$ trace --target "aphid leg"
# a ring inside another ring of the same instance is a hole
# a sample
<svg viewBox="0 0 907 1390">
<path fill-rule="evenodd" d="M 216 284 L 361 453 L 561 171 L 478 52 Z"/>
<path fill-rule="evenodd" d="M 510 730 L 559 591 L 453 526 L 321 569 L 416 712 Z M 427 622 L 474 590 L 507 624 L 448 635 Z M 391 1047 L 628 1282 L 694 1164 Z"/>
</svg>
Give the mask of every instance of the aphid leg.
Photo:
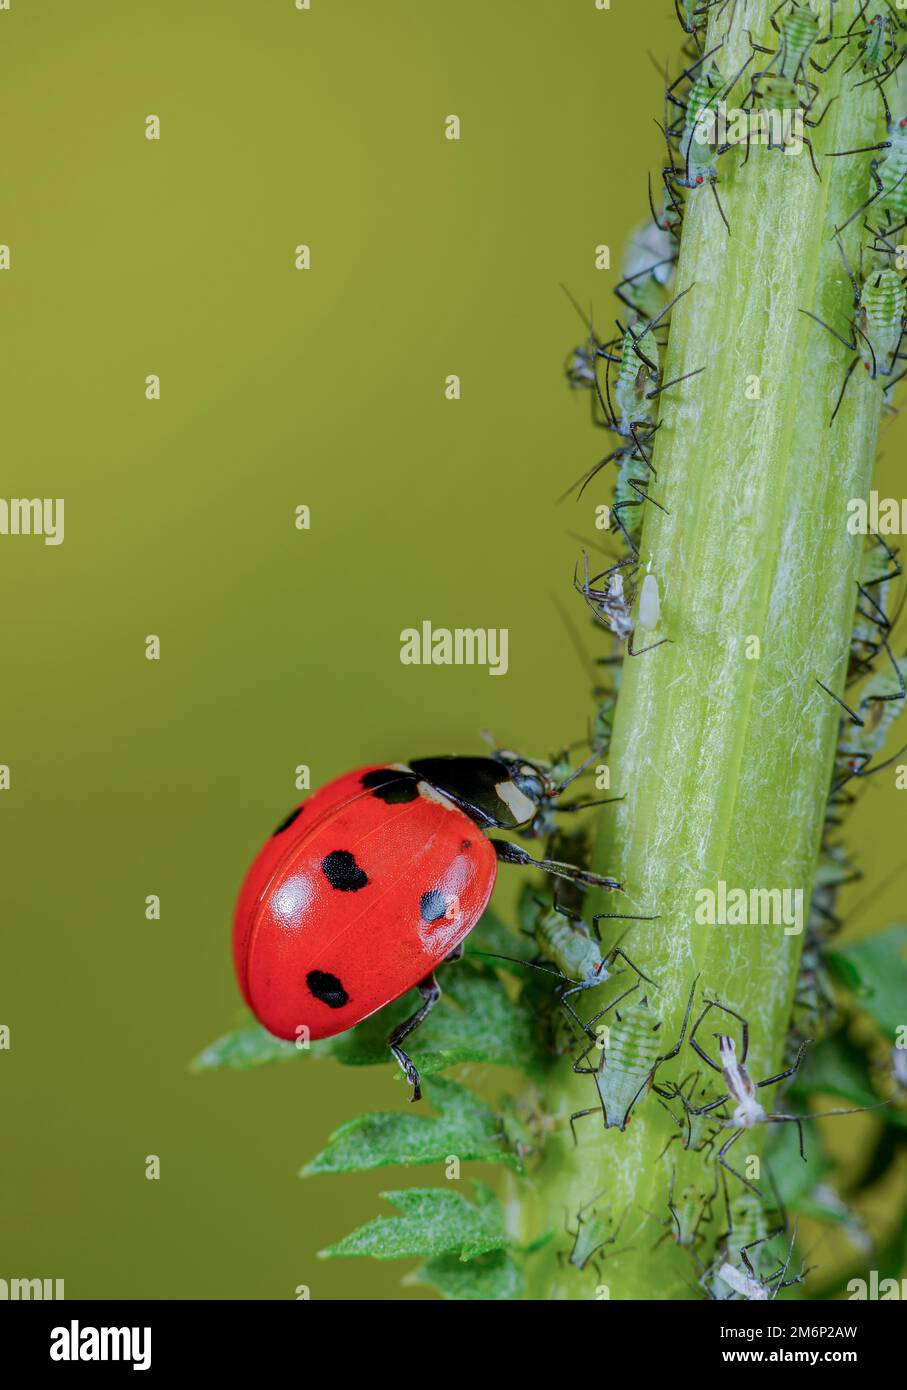
<svg viewBox="0 0 907 1390">
<path fill-rule="evenodd" d="M 600 1065 L 593 1068 L 585 1068 L 577 1065 L 587 1057 L 592 1048 L 598 1046 L 598 1038 L 589 1032 L 605 1014 L 618 1005 L 630 995 L 640 988 L 639 981 L 637 981 L 602 1009 L 597 1012 L 584 1026 L 584 1030 L 588 1036 L 593 1036 L 593 1040 L 589 1047 L 583 1052 L 577 1062 L 573 1063 L 573 1071 L 577 1074 L 597 1074 L 600 1069 Z"/>
<path fill-rule="evenodd" d="M 639 438 L 638 431 L 642 428 L 648 428 L 650 432 L 646 443 L 650 443 L 651 435 L 656 432 L 645 422 L 633 421 L 630 426 L 630 433 L 641 461 L 645 464 L 653 476 L 657 478 L 657 474 L 650 457 L 647 453 L 643 441 Z"/>
<path fill-rule="evenodd" d="M 611 919 L 631 921 L 655 921 L 660 920 L 660 916 L 638 915 L 602 912 L 593 915 L 592 920 L 592 929 L 597 941 L 601 942 L 601 935 L 598 926 L 598 922 L 603 919 Z"/>
<path fill-rule="evenodd" d="M 568 488 L 556 501 L 560 502 L 564 500 L 579 486 L 580 490 L 577 496 L 577 501 L 579 501 L 586 487 L 600 471 L 616 458 L 623 454 L 623 448 L 618 448 L 597 463 Z"/>
<path fill-rule="evenodd" d="M 812 1039 L 806 1039 L 800 1046 L 796 1059 L 792 1066 L 785 1070 L 777 1074 L 756 1083 L 757 1087 L 763 1087 L 777 1083 L 793 1075 L 798 1071 L 803 1057 L 807 1049 L 811 1044 Z"/>
<path fill-rule="evenodd" d="M 833 425 L 837 415 L 843 402 L 847 387 L 854 371 L 859 362 L 859 357 L 855 357 L 851 362 L 848 368 L 835 406 L 829 422 L 829 428 Z"/>
<path fill-rule="evenodd" d="M 690 1038 L 690 1044 L 694 1050 L 712 1070 L 722 1073 L 722 1066 L 711 1059 L 697 1040 L 696 1035 L 701 1025 L 712 1009 L 716 1007 L 738 1019 L 743 1027 L 743 1044 L 741 1058 L 741 1066 L 745 1063 L 748 1047 L 748 1026 L 740 1015 L 722 1005 L 717 1000 L 704 1000 L 706 1005 L 693 1028 Z"/>
<path fill-rule="evenodd" d="M 402 1069 L 413 1090 L 411 1101 L 416 1103 L 422 1096 L 420 1075 L 415 1065 L 400 1045 L 404 1039 L 420 1026 L 440 997 L 441 992 L 432 972 L 418 984 L 418 989 L 424 1001 L 419 1009 L 395 1028 L 388 1039 L 388 1046 Z"/>
<path fill-rule="evenodd" d="M 800 309 L 800 312 L 812 319 L 834 336 L 840 343 L 852 351 L 856 350 L 857 344 L 855 335 L 852 332 L 851 339 L 846 339 L 823 320 L 809 310 Z"/>
<path fill-rule="evenodd" d="M 857 207 L 853 214 L 839 227 L 835 229 L 835 235 L 840 234 L 863 212 L 879 199 L 886 191 L 884 183 L 878 172 L 879 161 L 873 160 L 870 164 L 869 174 L 876 186 L 876 192 L 865 202 Z M 907 170 L 905 174 L 900 177 L 887 192 L 892 193 L 897 189 L 907 176 Z M 846 151 L 844 152 L 831 152 L 827 157 L 832 157 L 838 154 L 854 153 Z M 888 143 L 881 148 L 886 148 Z"/>
<path fill-rule="evenodd" d="M 808 149 L 811 165 L 815 173 L 817 179 L 821 182 L 821 175 L 816 161 L 814 147 L 811 140 L 807 137 L 803 136 L 802 142 Z M 808 121 L 803 124 L 810 124 Z"/>
<path fill-rule="evenodd" d="M 569 1121 L 575 1147 L 578 1146 L 578 1138 L 576 1132 L 575 1123 L 578 1119 L 583 1118 L 591 1114 L 599 1113 L 600 1107 L 596 1106 L 592 1106 L 572 1114 Z"/>
<path fill-rule="evenodd" d="M 730 1148 L 745 1131 L 741 1128 L 736 1130 L 720 1149 L 717 1154 L 717 1161 L 723 1167 L 758 1197 L 762 1199 L 762 1193 L 757 1187 L 734 1168 L 727 1160 L 726 1156 Z"/>
<path fill-rule="evenodd" d="M 586 988 L 585 984 L 572 984 L 569 988 L 562 988 L 557 991 L 559 1002 L 574 1021 L 582 1033 L 587 1033 L 587 1026 L 575 1011 L 572 1004 L 568 1002 L 568 997 L 576 993 L 581 992 Z"/>
<path fill-rule="evenodd" d="M 636 974 L 640 978 L 650 984 L 655 984 L 655 982 L 641 971 L 619 946 L 614 946 L 610 952 L 604 963 L 606 968 L 610 968 L 615 958 L 619 956 Z"/>
<path fill-rule="evenodd" d="M 627 652 L 629 656 L 636 657 L 655 649 L 666 643 L 670 643 L 672 639 L 665 637 L 640 649 L 633 648 L 633 633 L 631 632 L 628 638 Z"/>
<path fill-rule="evenodd" d="M 653 1085 L 655 1077 L 661 1065 L 677 1056 L 681 1049 L 684 1039 L 698 979 L 698 973 L 693 981 L 680 1032 L 677 1042 L 671 1050 L 657 1057 L 642 1083 L 626 1108 L 621 1128 L 625 1128 L 637 1102 L 644 1093 Z"/>
<path fill-rule="evenodd" d="M 651 276 L 653 272 L 658 270 L 665 266 L 676 264 L 676 255 L 656 261 L 644 269 L 624 278 L 614 288 L 614 293 L 622 303 L 632 310 L 636 307 L 630 299 L 626 298 L 623 292 L 624 288 L 633 285 L 637 281 Z"/>
</svg>

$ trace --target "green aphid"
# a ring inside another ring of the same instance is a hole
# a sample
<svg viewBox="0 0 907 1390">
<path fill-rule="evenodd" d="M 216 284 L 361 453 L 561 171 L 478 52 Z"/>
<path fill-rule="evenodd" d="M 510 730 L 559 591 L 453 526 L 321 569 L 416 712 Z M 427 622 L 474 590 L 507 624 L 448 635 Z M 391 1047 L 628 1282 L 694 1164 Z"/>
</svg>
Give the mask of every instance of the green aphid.
<svg viewBox="0 0 907 1390">
<path fill-rule="evenodd" d="M 644 323 L 637 321 L 630 324 L 622 339 L 618 361 L 619 366 L 614 387 L 614 397 L 618 411 L 617 430 L 622 437 L 630 436 L 634 424 L 651 424 L 653 414 L 649 393 L 651 389 L 658 386 L 660 377 L 660 357 L 658 345 L 654 335 L 649 334 Z"/>
<path fill-rule="evenodd" d="M 622 278 L 613 291 L 623 303 L 647 319 L 654 318 L 669 301 L 676 271 L 677 247 L 676 238 L 668 228 L 651 219 L 633 232 L 621 269 Z"/>
<path fill-rule="evenodd" d="M 773 13 L 771 20 L 772 26 L 779 35 L 778 46 L 774 53 L 753 42 L 754 51 L 771 54 L 770 65 L 754 76 L 752 86 L 753 93 L 757 92 L 762 106 L 767 110 L 784 111 L 803 106 L 806 110 L 810 109 L 819 88 L 807 78 L 807 62 L 819 38 L 820 28 L 818 16 L 808 5 L 795 3 L 779 25 Z"/>
<path fill-rule="evenodd" d="M 845 711 L 848 721 L 843 723 L 835 760 L 836 777 L 832 789 L 833 796 L 853 777 L 865 777 L 888 766 L 900 754 L 895 754 L 882 763 L 869 766 L 884 744 L 892 725 L 903 711 L 907 700 L 907 684 L 900 666 L 885 641 L 884 645 L 890 663 L 871 676 L 865 685 L 856 710 L 822 683 L 818 683 Z"/>
<path fill-rule="evenodd" d="M 679 149 L 684 168 L 675 175 L 675 180 L 681 187 L 694 189 L 707 183 L 714 184 L 718 179 L 714 132 L 714 114 L 725 89 L 725 79 L 714 60 L 695 75 L 687 95 L 684 127 L 679 140 Z"/>
<path fill-rule="evenodd" d="M 864 688 L 856 714 L 850 711 L 852 721 L 838 751 L 854 775 L 860 775 L 873 756 L 881 749 L 892 725 L 903 711 L 907 700 L 907 689 L 902 672 L 896 662 L 892 661 L 891 665 L 873 675 Z"/>
<path fill-rule="evenodd" d="M 611 508 L 612 528 L 622 533 L 632 550 L 638 553 L 644 517 L 643 508 L 645 501 L 655 501 L 648 496 L 647 490 L 652 471 L 645 460 L 632 450 L 627 450 L 621 461 L 615 487 L 614 503 Z"/>
<path fill-rule="evenodd" d="M 606 755 L 610 747 L 613 731 L 618 691 L 616 687 L 604 695 L 598 703 L 592 732 L 592 745 L 600 756 Z"/>
<path fill-rule="evenodd" d="M 884 400 L 901 375 L 898 365 L 907 309 L 907 289 L 898 273 L 890 268 L 870 272 L 860 283 L 854 274 L 839 235 L 837 239 L 839 252 L 853 289 L 854 316 L 850 326 L 850 335 L 846 338 L 834 328 L 809 310 L 802 311 L 855 354 L 847 368 L 831 418 L 833 424 L 842 405 L 847 388 L 856 367 L 861 363 L 869 379 L 880 382 Z"/>
<path fill-rule="evenodd" d="M 569 1222 L 565 1222 L 565 1231 L 572 1239 L 573 1243 L 569 1252 L 561 1251 L 561 1258 L 578 1271 L 583 1271 L 591 1265 L 600 1277 L 599 1261 L 621 1252 L 611 1251 L 606 1255 L 600 1254 L 606 1246 L 615 1245 L 626 1216 L 626 1210 L 615 1228 L 610 1217 L 601 1214 L 595 1210 L 595 1204 L 604 1196 L 604 1192 L 600 1192 L 577 1211 L 575 1229 L 570 1229 Z"/>
<path fill-rule="evenodd" d="M 847 33 L 852 33 L 856 24 L 862 20 L 866 21 L 866 28 L 855 35 L 861 39 L 859 58 L 848 68 L 848 72 L 860 62 L 863 73 L 875 80 L 882 81 L 897 69 L 900 62 L 900 52 L 896 36 L 904 27 L 891 7 L 888 0 L 873 0 L 865 10 L 858 13 Z"/>
<path fill-rule="evenodd" d="M 587 989 L 605 982 L 609 977 L 599 944 L 584 925 L 578 925 L 553 908 L 544 912 L 536 924 L 534 934 L 542 958 L 556 967 L 568 979 Z"/>
<path fill-rule="evenodd" d="M 795 3 L 780 25 L 780 42 L 776 55 L 775 74 L 778 79 L 794 86 L 805 75 L 806 61 L 819 37 L 820 27 L 817 15 L 808 5 Z"/>
<path fill-rule="evenodd" d="M 552 1127 L 551 1118 L 543 1110 L 539 1102 L 528 1103 L 505 1095 L 499 1102 L 499 1112 L 506 1142 L 521 1163 L 541 1152 L 547 1133 Z"/>
<path fill-rule="evenodd" d="M 717 0 L 675 0 L 675 6 L 678 18 L 685 33 L 698 37 L 702 36 L 707 28 L 709 16 L 708 11 L 715 4 Z"/>
<path fill-rule="evenodd" d="M 901 277 L 892 269 L 884 269 L 868 276 L 861 287 L 858 320 L 862 346 L 861 359 L 865 369 L 873 379 L 879 376 L 889 376 L 893 373 L 904 330 L 905 311 L 907 307 L 907 291 Z"/>
<path fill-rule="evenodd" d="M 907 116 L 900 116 L 889 121 L 887 139 L 879 145 L 870 147 L 885 150 L 885 155 L 871 162 L 870 170 L 873 192 L 836 231 L 840 233 L 863 213 L 871 209 L 873 223 L 883 234 L 891 236 L 901 230 L 907 220 Z M 837 158 L 865 152 L 865 148 L 832 152 Z"/>
<path fill-rule="evenodd" d="M 636 1105 L 653 1087 L 659 1068 L 678 1054 L 684 1039 L 695 989 L 694 980 L 678 1041 L 670 1051 L 663 1051 L 662 1022 L 649 1004 L 647 996 L 637 997 L 624 1004 L 629 995 L 638 994 L 638 983 L 617 998 L 588 1023 L 587 1031 L 593 1029 L 600 1019 L 614 1009 L 614 1018 L 607 1028 L 603 1047 L 597 1038 L 573 1064 L 576 1074 L 593 1075 L 600 1104 L 572 1114 L 570 1124 L 575 1137 L 575 1120 L 594 1113 L 602 1113 L 605 1128 L 626 1129 Z M 656 1093 L 664 1099 L 673 1099 L 677 1089 L 668 1090 L 655 1086 Z M 600 1052 L 599 1060 L 592 1065 L 588 1060 L 595 1049 Z"/>
<path fill-rule="evenodd" d="M 541 906 L 533 930 L 541 960 L 551 965 L 565 981 L 558 998 L 583 1033 L 587 1029 L 568 1001 L 574 994 L 599 987 L 613 977 L 615 961 L 619 958 L 641 979 L 647 978 L 618 945 L 604 954 L 597 938 L 597 925 L 591 931 L 587 924 L 562 908 Z M 593 917 L 593 925 L 602 917 L 612 917 L 617 914 L 605 913 Z"/>
<path fill-rule="evenodd" d="M 871 534 L 866 537 L 858 581 L 858 605 L 851 639 L 847 681 L 854 680 L 867 673 L 893 627 L 889 607 L 893 592 L 893 584 L 903 571 L 895 553 L 881 536 Z"/>
<path fill-rule="evenodd" d="M 609 1028 L 606 1046 L 602 1050 L 601 1063 L 594 1073 L 606 1129 L 613 1127 L 624 1130 L 630 1121 L 635 1104 L 649 1088 L 661 1059 L 661 1019 L 655 1015 L 645 995 L 637 1001 L 623 1004 Z"/>
<path fill-rule="evenodd" d="M 711 1219 L 714 1194 L 708 1195 L 692 1185 L 687 1186 L 679 1195 L 675 1196 L 676 1171 L 672 1169 L 667 1199 L 669 1218 L 663 1218 L 651 1212 L 647 1212 L 664 1228 L 664 1232 L 656 1242 L 655 1249 L 666 1239 L 671 1239 L 680 1247 L 694 1250 L 704 1238 L 703 1226 Z"/>
</svg>

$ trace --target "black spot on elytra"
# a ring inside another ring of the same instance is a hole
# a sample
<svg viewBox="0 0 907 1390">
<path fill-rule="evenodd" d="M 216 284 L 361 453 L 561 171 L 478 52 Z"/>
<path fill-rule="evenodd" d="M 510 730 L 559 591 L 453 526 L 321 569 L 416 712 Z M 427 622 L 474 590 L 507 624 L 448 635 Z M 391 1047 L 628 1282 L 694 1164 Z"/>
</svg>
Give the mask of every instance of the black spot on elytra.
<svg viewBox="0 0 907 1390">
<path fill-rule="evenodd" d="M 303 809 L 301 805 L 291 812 L 276 828 L 272 833 L 272 837 L 281 833 L 290 827 L 298 817 Z"/>
<path fill-rule="evenodd" d="M 373 770 L 363 775 L 361 781 L 362 787 L 373 790 L 373 795 L 388 805 L 405 804 L 414 801 L 418 795 L 418 781 L 413 775 L 399 772 L 395 769 L 384 768 Z"/>
<path fill-rule="evenodd" d="M 422 920 L 428 923 L 434 922 L 444 917 L 447 910 L 447 898 L 439 889 L 432 889 L 422 894 L 420 901 L 420 913 Z"/>
<path fill-rule="evenodd" d="M 307 986 L 314 997 L 331 1008 L 336 1009 L 341 1008 L 349 1002 L 349 996 L 338 977 L 328 972 L 313 970 L 307 974 L 306 979 Z"/>
<path fill-rule="evenodd" d="M 472 841 L 467 839 L 461 840 L 461 850 L 466 851 L 470 850 L 472 846 Z"/>
<path fill-rule="evenodd" d="M 367 876 L 357 864 L 353 854 L 346 850 L 337 850 L 330 853 L 322 860 L 321 867 L 331 887 L 338 891 L 347 892 L 357 891 L 365 887 L 369 881 Z"/>
</svg>

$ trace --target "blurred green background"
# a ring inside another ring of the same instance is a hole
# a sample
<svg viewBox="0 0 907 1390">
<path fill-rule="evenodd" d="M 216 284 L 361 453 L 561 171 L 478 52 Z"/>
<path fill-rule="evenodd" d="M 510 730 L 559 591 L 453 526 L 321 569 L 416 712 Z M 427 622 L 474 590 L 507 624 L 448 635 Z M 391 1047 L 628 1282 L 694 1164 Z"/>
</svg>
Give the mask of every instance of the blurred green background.
<svg viewBox="0 0 907 1390">
<path fill-rule="evenodd" d="M 260 1072 L 190 1076 L 189 1059 L 243 1017 L 228 951 L 233 898 L 250 856 L 294 801 L 294 767 L 309 763 L 315 785 L 364 761 L 477 749 L 480 728 L 537 755 L 583 735 L 588 681 L 551 598 L 557 593 L 586 632 L 570 587 L 577 532 L 592 535 L 593 501 L 554 508 L 554 497 L 603 452 L 583 396 L 569 397 L 561 365 L 583 331 L 558 282 L 610 320 L 615 274 L 593 269 L 594 246 L 610 243 L 616 264 L 628 230 L 646 215 L 645 175 L 660 168 L 661 80 L 650 58 L 675 61 L 680 36 L 669 0 L 534 4 L 472 0 L 317 0 L 303 13 L 289 0 L 158 0 L 154 5 L 16 0 L 0 17 L 0 241 L 11 246 L 12 269 L 0 274 L 4 495 L 66 498 L 66 543 L 0 537 L 4 662 L 0 710 L 0 762 L 11 765 L 12 790 L 0 793 L 3 850 L 0 1021 L 12 1029 L 12 1050 L 0 1053 L 0 1277 L 64 1277 L 68 1297 L 289 1298 L 305 1282 L 315 1298 L 400 1298 L 401 1265 L 317 1260 L 314 1252 L 381 1210 L 380 1190 L 428 1180 L 424 1171 L 299 1180 L 298 1168 L 353 1113 L 405 1103 L 390 1068 L 359 1071 L 305 1061 Z M 509 628 L 510 673 L 400 665 L 399 632 L 425 618 L 438 625 Z M 852 827 L 867 881 L 852 902 L 899 867 L 905 825 L 893 783 L 869 783 Z M 861 932 L 896 915 L 905 884 L 893 878 L 857 917 Z M 294 247 L 311 245 L 312 270 L 294 270 Z M 144 919 L 146 895 L 161 895 L 161 922 Z M 444 400 L 447 374 L 461 375 L 462 400 Z M 161 1181 L 145 1180 L 145 1155 L 161 1156 Z M 161 636 L 161 662 L 144 659 L 147 634 Z M 147 374 L 161 375 L 161 401 L 144 399 Z M 884 446 L 892 464 L 905 433 L 894 425 Z M 311 506 L 311 531 L 294 529 L 296 505 Z M 462 119 L 460 143 L 443 138 L 445 117 Z M 161 141 L 144 139 L 146 115 L 161 117 Z"/>
</svg>

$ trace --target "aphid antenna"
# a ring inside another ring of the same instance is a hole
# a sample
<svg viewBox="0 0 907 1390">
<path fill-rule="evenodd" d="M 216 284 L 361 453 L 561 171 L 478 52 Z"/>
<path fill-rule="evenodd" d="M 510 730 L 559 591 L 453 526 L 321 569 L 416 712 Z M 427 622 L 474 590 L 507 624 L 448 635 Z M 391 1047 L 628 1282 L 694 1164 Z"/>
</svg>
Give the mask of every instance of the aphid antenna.
<svg viewBox="0 0 907 1390">
<path fill-rule="evenodd" d="M 600 346 L 599 342 L 595 334 L 591 305 L 588 313 L 582 308 L 578 301 L 566 285 L 562 281 L 559 286 L 563 291 L 581 319 L 589 332 L 596 347 Z"/>
<path fill-rule="evenodd" d="M 717 44 L 700 56 L 697 60 L 681 71 L 679 75 L 667 86 L 665 95 L 668 99 L 676 87 L 685 79 L 690 79 L 699 67 L 722 48 L 724 47 L 724 38 Z"/>
<path fill-rule="evenodd" d="M 580 488 L 578 500 L 585 488 L 602 469 L 625 452 L 625 445 L 614 450 L 604 458 L 600 460 L 591 468 L 565 490 L 556 500 L 557 505 L 566 500 L 575 489 Z"/>
<path fill-rule="evenodd" d="M 561 793 L 586 771 L 599 756 L 597 751 L 593 751 L 590 756 L 567 776 L 563 782 L 556 786 L 552 794 L 553 798 L 559 797 Z"/>
<path fill-rule="evenodd" d="M 662 67 L 651 49 L 646 49 L 646 55 L 661 79 L 666 83 L 669 78 L 669 72 L 667 59 Z"/>
<path fill-rule="evenodd" d="M 590 681 L 594 681 L 595 675 L 594 664 L 581 640 L 569 615 L 556 594 L 552 593 L 551 598 L 565 628 L 570 642 L 587 677 Z"/>
<path fill-rule="evenodd" d="M 899 690 L 887 695 L 873 695 L 868 698 L 870 702 L 887 702 L 907 698 L 907 686 L 903 673 L 894 656 L 887 638 L 883 638 L 881 644 L 885 650 L 893 666 L 899 681 Z M 823 690 L 835 700 L 848 715 L 852 723 L 863 728 L 865 721 L 844 700 L 836 695 L 821 681 L 816 678 L 817 682 Z"/>
<path fill-rule="evenodd" d="M 536 961 L 529 961 L 499 953 L 476 951 L 471 954 L 495 960 L 500 960 L 523 966 L 554 977 L 562 983 L 556 991 L 558 1002 L 584 1035 L 588 1036 L 588 1027 L 579 1016 L 568 999 L 571 994 L 582 991 L 583 987 L 555 968 L 543 965 Z M 639 988 L 638 983 L 630 988 Z"/>
<path fill-rule="evenodd" d="M 684 381 L 692 378 L 704 372 L 707 368 L 703 367 L 683 374 L 661 385 L 650 392 L 646 393 L 646 399 L 651 400 L 672 387 Z"/>
</svg>

